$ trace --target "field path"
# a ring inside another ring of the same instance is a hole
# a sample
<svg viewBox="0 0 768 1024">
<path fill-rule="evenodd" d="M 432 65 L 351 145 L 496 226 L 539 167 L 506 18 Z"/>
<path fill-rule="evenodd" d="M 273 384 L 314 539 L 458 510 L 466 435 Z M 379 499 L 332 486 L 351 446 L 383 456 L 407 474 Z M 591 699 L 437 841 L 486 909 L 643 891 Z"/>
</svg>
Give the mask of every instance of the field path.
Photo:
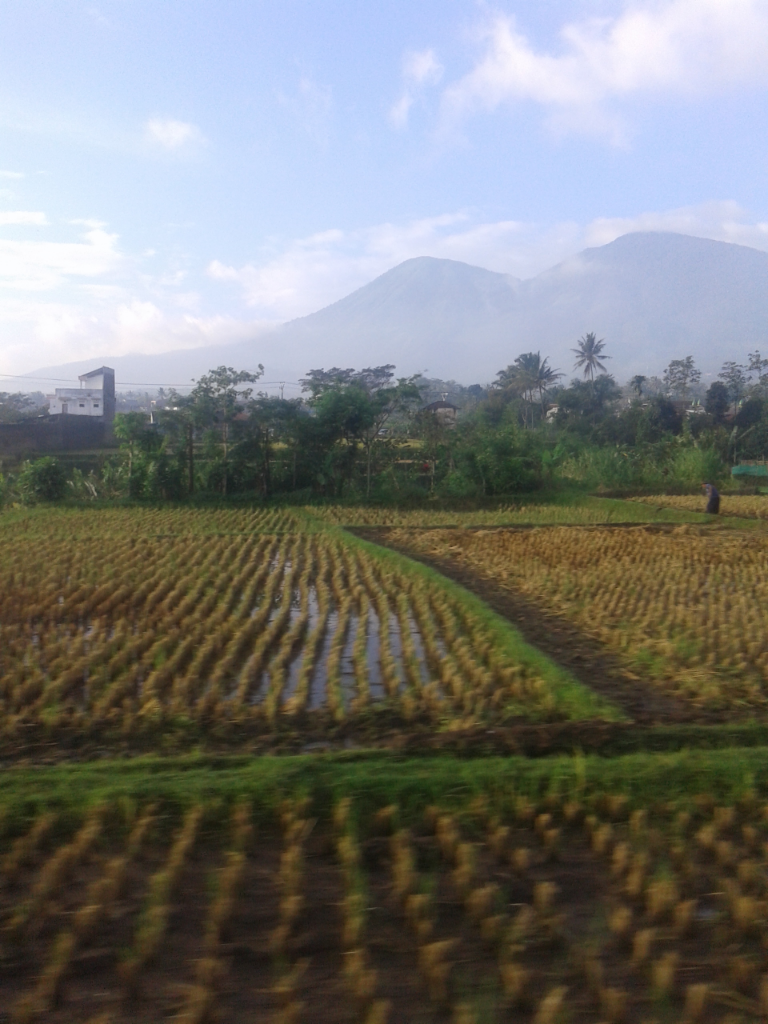
<svg viewBox="0 0 768 1024">
<path fill-rule="evenodd" d="M 565 618 L 542 608 L 517 591 L 501 586 L 455 561 L 428 555 L 404 545 L 392 543 L 390 528 L 347 528 L 355 535 L 396 551 L 435 570 L 481 598 L 487 605 L 514 625 L 528 642 L 572 674 L 583 684 L 618 706 L 638 725 L 647 726 L 689 723 L 710 724 L 726 720 L 729 716 L 702 710 L 683 700 L 661 692 L 653 682 L 631 677 L 617 656 L 613 655 L 603 644 L 583 632 Z"/>
</svg>

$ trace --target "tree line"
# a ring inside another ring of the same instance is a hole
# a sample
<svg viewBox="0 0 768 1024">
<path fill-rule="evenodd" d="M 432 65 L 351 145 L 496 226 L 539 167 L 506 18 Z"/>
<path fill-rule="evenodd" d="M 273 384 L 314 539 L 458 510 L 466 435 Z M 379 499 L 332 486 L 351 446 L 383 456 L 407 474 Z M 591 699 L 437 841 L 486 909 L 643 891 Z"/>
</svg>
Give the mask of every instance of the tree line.
<svg viewBox="0 0 768 1024">
<path fill-rule="evenodd" d="M 685 486 L 705 477 L 722 478 L 737 458 L 764 458 L 768 452 L 768 360 L 755 351 L 742 363 L 727 361 L 706 391 L 692 356 L 672 360 L 659 378 L 636 375 L 622 388 L 606 368 L 610 358 L 605 340 L 589 332 L 575 344 L 573 370 L 579 374 L 569 382 L 539 351 L 519 354 L 488 387 L 444 385 L 459 407 L 457 420 L 425 407 L 425 398 L 444 384 L 417 376 L 397 377 L 392 363 L 363 369 L 313 369 L 301 380 L 303 398 L 287 399 L 257 391 L 263 367 L 254 372 L 220 366 L 200 378 L 187 396 L 170 390 L 158 411 L 118 413 L 113 427 L 120 450 L 89 473 L 76 469 L 68 474 L 51 457 L 29 463 L 2 484 L 6 498 L 29 500 L 66 496 L 180 500 L 204 495 L 343 499 L 405 500 L 428 493 L 451 498 L 491 496 L 532 490 L 557 480 L 606 487 Z"/>
</svg>

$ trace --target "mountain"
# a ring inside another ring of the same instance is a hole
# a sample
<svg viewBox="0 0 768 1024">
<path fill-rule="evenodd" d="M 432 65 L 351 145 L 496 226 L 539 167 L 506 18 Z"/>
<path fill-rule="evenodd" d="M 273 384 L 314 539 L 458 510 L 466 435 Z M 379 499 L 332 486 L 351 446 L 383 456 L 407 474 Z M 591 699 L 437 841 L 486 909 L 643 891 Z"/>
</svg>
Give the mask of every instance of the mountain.
<svg viewBox="0 0 768 1024">
<path fill-rule="evenodd" d="M 660 374 L 671 359 L 692 355 L 704 373 L 715 373 L 725 359 L 743 360 L 749 351 L 761 347 L 768 356 L 768 254 L 748 247 L 671 233 L 633 233 L 600 247 L 588 249 L 528 281 L 454 261 L 423 257 L 405 261 L 343 299 L 315 313 L 287 323 L 247 343 L 164 354 L 98 359 L 35 371 L 40 376 L 72 376 L 75 368 L 109 363 L 118 370 L 118 380 L 181 383 L 220 363 L 246 368 L 261 362 L 267 367 L 266 380 L 295 380 L 309 369 L 334 365 L 361 367 L 395 362 L 399 375 L 427 370 L 430 375 L 467 383 L 488 381 L 522 351 L 538 350 L 569 377 L 573 367 L 572 347 L 589 330 L 606 339 L 610 370 L 622 381 L 635 373 Z"/>
</svg>

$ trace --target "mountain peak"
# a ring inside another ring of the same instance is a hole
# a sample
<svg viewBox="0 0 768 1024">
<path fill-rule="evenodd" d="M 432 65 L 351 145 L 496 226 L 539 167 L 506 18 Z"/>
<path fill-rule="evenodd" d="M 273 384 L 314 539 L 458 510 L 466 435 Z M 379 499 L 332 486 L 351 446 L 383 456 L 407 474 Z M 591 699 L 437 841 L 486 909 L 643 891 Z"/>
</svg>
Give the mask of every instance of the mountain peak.
<svg viewBox="0 0 768 1024">
<path fill-rule="evenodd" d="M 573 364 L 571 349 L 582 334 L 593 330 L 605 341 L 612 371 L 621 381 L 636 373 L 660 375 L 670 360 L 691 354 L 705 374 L 716 371 L 727 358 L 742 360 L 751 349 L 765 347 L 768 334 L 768 254 L 745 246 L 667 232 L 636 232 L 583 252 L 530 280 L 520 281 L 510 276 L 454 260 L 423 256 L 406 260 L 344 298 L 311 315 L 289 322 L 250 343 L 149 356 L 119 357 L 111 362 L 123 379 L 161 382 L 169 374 L 181 381 L 222 363 L 247 367 L 263 362 L 269 379 L 298 380 L 310 367 L 340 365 L 359 367 L 394 362 L 399 374 L 422 372 L 467 383 L 486 382 L 523 351 L 539 351 L 564 370 Z M 64 376 L 72 365 L 46 369 L 48 376 Z M 130 371 L 121 368 L 121 359 L 130 361 Z M 170 362 L 180 368 L 171 374 Z"/>
</svg>

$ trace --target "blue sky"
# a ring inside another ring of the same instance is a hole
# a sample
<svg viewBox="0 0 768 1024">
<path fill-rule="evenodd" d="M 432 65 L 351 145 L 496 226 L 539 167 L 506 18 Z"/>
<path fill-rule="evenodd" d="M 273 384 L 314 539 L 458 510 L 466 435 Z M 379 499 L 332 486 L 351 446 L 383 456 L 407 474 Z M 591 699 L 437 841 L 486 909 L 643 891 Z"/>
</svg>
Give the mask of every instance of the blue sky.
<svg viewBox="0 0 768 1024">
<path fill-rule="evenodd" d="M 259 337 L 271 324 L 319 309 L 411 255 L 449 256 L 524 278 L 589 245 L 600 245 L 631 229 L 676 230 L 768 249 L 768 0 L 550 0 L 479 3 L 472 0 L 280 0 L 15 0 L 0 2 L 0 373 L 21 375 L 36 366 L 133 351 L 157 352 Z"/>
</svg>

